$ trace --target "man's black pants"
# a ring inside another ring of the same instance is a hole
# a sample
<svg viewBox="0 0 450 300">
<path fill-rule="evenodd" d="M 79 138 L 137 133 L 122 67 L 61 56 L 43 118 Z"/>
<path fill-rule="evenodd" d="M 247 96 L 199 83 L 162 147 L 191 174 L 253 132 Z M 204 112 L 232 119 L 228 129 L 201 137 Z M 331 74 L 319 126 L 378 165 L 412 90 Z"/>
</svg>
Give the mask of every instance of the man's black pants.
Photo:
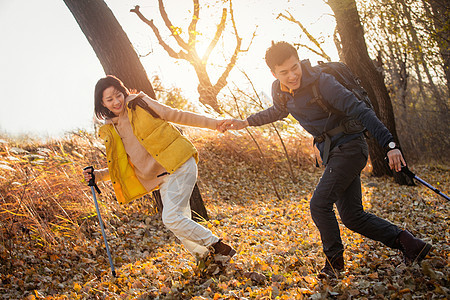
<svg viewBox="0 0 450 300">
<path fill-rule="evenodd" d="M 368 156 L 368 147 L 365 138 L 361 137 L 335 147 L 330 152 L 329 160 L 325 170 L 315 190 L 310 202 L 310 206 L 312 218 L 320 232 L 323 245 L 324 254 L 330 259 L 343 253 L 344 248 L 341 240 L 339 227 L 334 213 L 333 204 L 336 204 L 341 219 L 345 226 L 351 230 L 361 234 L 366 237 L 381 242 L 389 247 L 393 246 L 396 238 L 401 231 L 397 226 L 372 214 L 365 212 L 362 205 L 362 198 L 360 174 L 367 162 Z"/>
</svg>

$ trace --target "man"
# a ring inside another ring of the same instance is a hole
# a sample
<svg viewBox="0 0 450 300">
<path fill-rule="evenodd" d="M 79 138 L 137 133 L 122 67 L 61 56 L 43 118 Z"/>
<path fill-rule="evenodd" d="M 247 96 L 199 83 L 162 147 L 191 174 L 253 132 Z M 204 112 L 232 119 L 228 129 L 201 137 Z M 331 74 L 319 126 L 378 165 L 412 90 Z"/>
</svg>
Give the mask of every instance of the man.
<svg viewBox="0 0 450 300">
<path fill-rule="evenodd" d="M 319 277 L 334 277 L 344 269 L 343 246 L 337 221 L 334 212 L 333 205 L 336 205 L 342 221 L 346 227 L 367 237 L 380 242 L 391 248 L 402 250 L 406 263 L 423 260 L 432 246 L 415 237 L 410 233 L 385 220 L 364 211 L 362 204 L 360 173 L 367 163 L 368 149 L 362 130 L 346 133 L 336 130 L 345 118 L 358 119 L 386 151 L 390 168 L 398 172 L 406 163 L 391 134 L 375 115 L 374 111 L 363 102 L 358 100 L 355 95 L 339 83 L 333 76 L 312 67 L 307 59 L 300 62 L 296 48 L 285 42 L 273 43 L 266 53 L 265 60 L 275 78 L 272 88 L 273 106 L 250 116 L 245 120 L 227 120 L 224 127 L 237 130 L 250 126 L 258 126 L 284 119 L 289 113 L 300 123 L 303 128 L 315 137 L 315 143 L 326 167 L 310 201 L 310 208 L 313 221 L 320 231 L 326 261 Z M 326 103 L 334 109 L 328 113 L 316 100 L 318 92 Z M 324 141 L 328 138 L 329 142 Z"/>
</svg>

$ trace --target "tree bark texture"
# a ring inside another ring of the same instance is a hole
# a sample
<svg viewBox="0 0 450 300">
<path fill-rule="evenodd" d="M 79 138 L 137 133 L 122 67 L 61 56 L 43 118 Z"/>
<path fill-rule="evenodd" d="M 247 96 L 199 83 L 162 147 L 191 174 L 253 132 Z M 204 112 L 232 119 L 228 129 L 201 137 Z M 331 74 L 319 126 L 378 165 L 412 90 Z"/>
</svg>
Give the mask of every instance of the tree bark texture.
<svg viewBox="0 0 450 300">
<path fill-rule="evenodd" d="M 106 75 L 114 75 L 124 82 L 125 86 L 138 91 L 142 91 L 151 97 L 156 99 L 156 96 L 146 72 L 139 59 L 131 43 L 126 34 L 112 12 L 103 0 L 63 0 L 71 12 L 96 54 L 104 70 Z M 205 219 L 209 219 L 200 193 L 196 184 L 194 189 L 195 191 L 191 196 L 191 209 L 196 209 L 191 214 L 198 215 Z M 158 208 L 161 212 L 162 204 L 159 190 L 152 193 Z"/>
<path fill-rule="evenodd" d="M 81 1 L 73 0 L 63 0 L 73 15 L 95 52 L 106 74 L 115 76 L 122 80 L 129 89 L 135 89 L 138 91 L 142 91 L 154 98 L 155 94 L 145 71 L 132 45 L 123 29 L 105 2 L 100 0 L 85 0 Z"/>
<path fill-rule="evenodd" d="M 364 32 L 354 0 L 329 0 L 328 3 L 335 15 L 337 27 L 342 47 L 342 58 L 349 67 L 361 80 L 363 86 L 367 91 L 372 102 L 376 113 L 378 117 L 385 125 L 392 134 L 397 143 L 398 141 L 392 104 L 390 97 L 384 82 L 382 74 L 378 72 L 374 64 L 368 54 L 367 47 L 364 36 Z M 393 175 L 384 160 L 385 154 L 383 149 L 373 137 L 368 140 L 374 176 Z M 406 177 L 400 174 L 394 174 L 396 182 L 402 184 L 412 183 L 407 181 Z"/>
</svg>

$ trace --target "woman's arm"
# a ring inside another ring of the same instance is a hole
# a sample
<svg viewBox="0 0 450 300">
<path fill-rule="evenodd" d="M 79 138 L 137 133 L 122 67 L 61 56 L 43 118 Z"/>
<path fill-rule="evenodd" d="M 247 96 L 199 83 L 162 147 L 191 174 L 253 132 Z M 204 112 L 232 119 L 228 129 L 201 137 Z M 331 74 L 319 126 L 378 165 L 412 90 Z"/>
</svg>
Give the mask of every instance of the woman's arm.
<svg viewBox="0 0 450 300">
<path fill-rule="evenodd" d="M 206 128 L 214 130 L 218 129 L 223 122 L 223 120 L 216 119 L 199 114 L 191 112 L 181 110 L 173 108 L 169 106 L 163 104 L 149 97 L 145 94 L 141 92 L 141 93 L 137 95 L 143 99 L 153 111 L 157 113 L 163 120 L 178 124 L 196 127 Z"/>
<path fill-rule="evenodd" d="M 110 180 L 109 172 L 108 168 L 103 168 L 105 169 L 94 170 L 95 183 L 96 182 L 102 181 L 106 181 Z M 89 170 L 83 170 L 83 175 L 84 177 L 86 182 L 88 182 L 92 177 L 92 176 Z"/>
</svg>

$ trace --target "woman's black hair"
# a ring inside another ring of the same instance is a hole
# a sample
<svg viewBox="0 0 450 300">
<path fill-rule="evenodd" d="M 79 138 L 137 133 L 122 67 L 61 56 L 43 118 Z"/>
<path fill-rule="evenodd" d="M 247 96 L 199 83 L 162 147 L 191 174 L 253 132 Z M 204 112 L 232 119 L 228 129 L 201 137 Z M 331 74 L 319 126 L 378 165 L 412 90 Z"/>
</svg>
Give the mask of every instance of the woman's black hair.
<svg viewBox="0 0 450 300">
<path fill-rule="evenodd" d="M 102 102 L 103 94 L 104 90 L 110 87 L 114 87 L 115 89 L 123 94 L 125 98 L 130 94 L 129 90 L 125 87 L 122 81 L 116 77 L 112 75 L 107 75 L 106 77 L 99 79 L 95 87 L 94 96 L 94 110 L 96 115 L 98 119 L 102 120 L 106 118 L 112 118 L 116 115 L 103 106 L 103 100 Z"/>
<path fill-rule="evenodd" d="M 272 45 L 267 50 L 265 55 L 265 59 L 266 63 L 273 73 L 275 70 L 275 66 L 281 65 L 288 59 L 292 56 L 299 59 L 298 53 L 296 48 L 290 44 L 286 42 L 282 41 L 276 43 L 272 41 Z"/>
</svg>

